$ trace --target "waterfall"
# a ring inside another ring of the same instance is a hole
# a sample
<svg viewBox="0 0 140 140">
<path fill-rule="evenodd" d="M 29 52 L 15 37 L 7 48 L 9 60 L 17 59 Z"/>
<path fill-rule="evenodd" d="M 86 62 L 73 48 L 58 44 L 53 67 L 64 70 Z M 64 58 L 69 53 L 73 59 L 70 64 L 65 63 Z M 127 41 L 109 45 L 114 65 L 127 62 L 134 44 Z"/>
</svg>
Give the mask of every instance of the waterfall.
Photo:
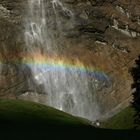
<svg viewBox="0 0 140 140">
<path fill-rule="evenodd" d="M 66 57 L 59 57 L 56 50 L 57 46 L 54 35 L 49 29 L 50 25 L 49 19 L 50 21 L 49 13 L 48 9 L 44 6 L 49 3 L 55 16 L 54 22 L 56 25 L 56 32 L 61 32 L 60 28 L 61 26 L 61 20 L 58 16 L 57 9 L 59 9 L 69 16 L 73 17 L 73 13 L 67 8 L 63 4 L 60 0 L 52 0 L 48 1 L 42 0 L 28 0 L 28 14 L 26 22 L 25 38 L 28 54 L 32 59 L 26 61 L 31 69 L 34 76 L 34 79 L 38 85 L 42 85 L 45 89 L 47 97 L 46 104 L 56 108 L 63 111 L 92 120 L 96 119 L 100 116 L 100 111 L 99 106 L 97 100 L 96 88 L 98 85 L 98 78 L 101 76 L 98 76 L 98 72 L 94 73 L 90 71 L 86 70 L 86 68 L 83 63 L 79 60 L 75 58 L 74 64 L 68 61 Z M 92 81 L 89 82 L 89 75 L 93 76 Z M 106 79 L 106 77 L 103 73 L 103 78 Z"/>
</svg>

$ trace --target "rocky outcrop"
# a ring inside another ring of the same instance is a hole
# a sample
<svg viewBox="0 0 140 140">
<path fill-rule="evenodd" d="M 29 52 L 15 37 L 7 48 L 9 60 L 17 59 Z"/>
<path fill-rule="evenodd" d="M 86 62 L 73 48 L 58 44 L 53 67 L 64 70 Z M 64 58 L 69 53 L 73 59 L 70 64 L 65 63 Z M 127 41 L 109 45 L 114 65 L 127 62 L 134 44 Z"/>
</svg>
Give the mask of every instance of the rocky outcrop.
<svg viewBox="0 0 140 140">
<path fill-rule="evenodd" d="M 107 1 L 101 0 L 97 1 L 93 0 L 89 1 L 67 1 L 63 0 L 63 4 L 72 11 L 73 15 L 71 19 L 63 18 L 65 24 L 63 25 L 64 29 L 64 35 L 62 31 L 62 35 L 66 40 L 66 44 L 71 47 L 68 48 L 69 55 L 73 57 L 76 56 L 86 64 L 90 64 L 96 67 L 105 72 L 111 77 L 112 81 L 112 85 L 106 91 L 105 88 L 99 91 L 99 101 L 102 105 L 103 110 L 100 112 L 104 112 L 104 110 L 115 110 L 115 112 L 120 108 L 122 108 L 128 105 L 131 99 L 131 85 L 132 81 L 131 77 L 129 73 L 129 68 L 131 68 L 134 63 L 134 61 L 138 56 L 140 50 L 139 46 L 140 40 L 140 26 L 139 22 L 140 12 L 140 4 L 138 0 L 133 1 L 131 0 L 113 0 Z M 72 26 L 67 26 L 66 22 L 71 22 Z"/>
<path fill-rule="evenodd" d="M 55 35 L 58 46 L 61 46 L 59 52 L 71 59 L 78 58 L 86 65 L 90 65 L 101 70 L 108 74 L 111 80 L 111 84 L 98 89 L 99 99 L 98 99 L 101 104 L 102 108 L 101 112 L 107 113 L 115 108 L 115 112 L 128 105 L 131 98 L 131 87 L 132 79 L 129 73 L 129 68 L 134 65 L 134 61 L 137 57 L 140 51 L 140 46 L 139 48 L 140 40 L 140 4 L 139 0 L 107 0 L 109 1 L 101 0 L 62 0 L 63 5 L 67 8 L 64 10 L 62 6 L 57 6 L 58 13 L 56 17 L 51 5 L 51 1 L 46 1 L 46 8 L 50 17 L 48 20 L 49 30 Z M 16 98 L 23 93 L 38 91 L 39 93 L 43 93 L 38 87 L 32 78 L 31 72 L 27 65 L 22 63 L 23 54 L 26 52 L 26 48 L 23 35 L 24 35 L 25 16 L 27 12 L 27 0 L 0 0 L 0 49 L 1 47 L 0 56 L 1 67 L 0 69 L 1 73 L 0 80 L 0 97 L 12 97 Z M 56 20 L 60 20 L 61 24 L 60 33 L 56 32 Z"/>
<path fill-rule="evenodd" d="M 12 0 L 0 0 L 0 51 L 0 97 L 9 98 L 17 98 L 17 96 L 27 91 L 32 91 L 36 90 L 36 87 L 34 82 L 32 78 L 32 74 L 30 69 L 29 69 L 27 65 L 22 63 L 23 53 L 25 50 L 24 35 L 23 37 L 24 31 L 24 15 L 26 10 L 24 1 L 18 0 L 10 1 Z"/>
</svg>

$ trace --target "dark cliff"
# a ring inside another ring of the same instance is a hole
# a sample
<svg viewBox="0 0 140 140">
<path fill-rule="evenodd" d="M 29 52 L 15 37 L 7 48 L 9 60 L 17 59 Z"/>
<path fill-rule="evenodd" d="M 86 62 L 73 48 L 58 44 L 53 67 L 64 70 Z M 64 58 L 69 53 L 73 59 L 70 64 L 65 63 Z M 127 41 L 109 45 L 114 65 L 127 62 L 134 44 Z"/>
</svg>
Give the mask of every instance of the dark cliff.
<svg viewBox="0 0 140 140">
<path fill-rule="evenodd" d="M 61 19 L 63 25 L 61 31 L 60 39 L 63 39 L 63 42 L 58 41 L 58 45 L 67 47 L 62 47 L 61 54 L 66 55 L 68 58 L 77 57 L 86 65 L 92 65 L 93 67 L 97 67 L 103 71 L 105 71 L 111 77 L 112 81 L 111 85 L 101 87 L 98 92 L 100 93 L 99 100 L 103 107 L 103 111 L 107 112 L 107 111 L 111 110 L 115 112 L 120 108 L 123 108 L 128 105 L 131 98 L 131 87 L 132 79 L 129 73 L 129 68 L 133 66 L 136 58 L 138 57 L 140 50 L 139 44 L 140 44 L 140 0 L 107 0 L 109 1 L 101 0 L 63 0 L 63 4 L 74 13 L 73 18 L 69 18 L 69 13 L 63 13 L 60 8 L 58 15 Z M 0 97 L 17 98 L 19 97 L 17 96 L 28 91 L 34 91 L 34 89 L 38 89 L 37 85 L 34 83 L 30 69 L 24 64 L 22 62 L 26 48 L 23 35 L 24 35 L 25 25 L 24 27 L 25 19 L 25 14 L 27 11 L 27 0 L 0 0 L 0 59 L 1 65 L 0 69 L 1 73 L 0 78 Z M 51 15 L 49 20 L 50 24 L 50 31 L 55 32 L 55 24 L 52 22 L 54 18 L 54 14 L 51 10 L 50 3 L 48 0 L 46 3 L 46 7 Z M 37 92 L 41 92 L 40 88 Z"/>
</svg>

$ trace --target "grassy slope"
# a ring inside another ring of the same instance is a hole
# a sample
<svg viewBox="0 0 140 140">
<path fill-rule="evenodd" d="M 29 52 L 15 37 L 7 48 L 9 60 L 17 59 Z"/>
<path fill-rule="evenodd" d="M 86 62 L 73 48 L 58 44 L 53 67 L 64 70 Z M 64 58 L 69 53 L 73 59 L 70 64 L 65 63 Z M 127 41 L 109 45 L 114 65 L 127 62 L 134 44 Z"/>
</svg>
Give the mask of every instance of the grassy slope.
<svg viewBox="0 0 140 140">
<path fill-rule="evenodd" d="M 133 108 L 132 107 L 128 107 L 126 108 L 116 115 L 106 121 L 102 123 L 102 127 L 106 128 L 115 129 L 133 129 L 134 127 L 134 116 L 135 112 Z"/>
<path fill-rule="evenodd" d="M 39 124 L 41 123 L 47 125 L 89 125 L 89 121 L 84 120 L 77 117 L 73 117 L 73 116 L 63 112 L 57 110 L 48 106 L 42 105 L 40 104 L 27 101 L 17 100 L 0 100 L 0 121 L 6 123 L 4 122 L 12 123 L 16 122 L 18 124 Z"/>
<path fill-rule="evenodd" d="M 124 130 L 125 131 L 117 130 L 113 131 L 115 130 L 100 129 L 89 126 L 89 121 L 80 118 L 74 117 L 73 116 L 44 105 L 39 104 L 26 101 L 18 100 L 0 100 L 0 139 L 15 139 L 21 140 L 34 139 L 39 139 L 37 140 L 44 139 L 76 139 L 100 139 L 117 140 L 121 140 L 119 139 L 126 140 L 133 139 L 133 140 L 139 136 L 140 132 L 136 131 Z"/>
</svg>

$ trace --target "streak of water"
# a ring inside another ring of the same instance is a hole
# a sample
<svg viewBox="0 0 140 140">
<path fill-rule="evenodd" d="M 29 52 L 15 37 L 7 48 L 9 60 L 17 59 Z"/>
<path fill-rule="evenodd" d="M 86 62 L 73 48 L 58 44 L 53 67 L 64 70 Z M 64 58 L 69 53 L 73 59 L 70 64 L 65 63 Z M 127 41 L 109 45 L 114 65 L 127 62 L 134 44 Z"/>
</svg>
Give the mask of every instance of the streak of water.
<svg viewBox="0 0 140 140">
<path fill-rule="evenodd" d="M 89 81 L 87 72 L 82 70 L 81 68 L 74 68 L 70 66 L 69 67 L 65 64 L 65 60 L 61 61 L 61 66 L 58 58 L 53 61 L 47 63 L 48 59 L 43 60 L 45 61 L 40 60 L 40 65 L 35 61 L 41 58 L 33 57 L 33 62 L 29 65 L 34 75 L 34 78 L 39 85 L 44 85 L 46 91 L 47 97 L 46 104 L 47 104 L 56 108 L 75 115 L 87 118 L 93 120 L 99 117 L 100 113 L 99 107 L 97 101 L 97 95 L 95 91 L 97 85 L 97 79 L 92 86 Z M 45 0 L 28 0 L 29 9 L 28 14 L 29 14 L 27 19 L 25 35 L 25 39 L 29 54 L 35 53 L 36 47 L 39 51 L 37 53 L 41 52 L 41 48 L 43 48 L 47 51 L 43 52 L 49 54 L 49 50 L 53 50 L 55 55 L 57 56 L 57 50 L 55 53 L 55 49 L 52 48 L 54 43 L 56 47 L 55 39 L 51 36 L 53 36 L 51 32 L 50 33 L 48 27 L 48 23 L 49 17 L 45 5 L 47 4 Z M 70 16 L 73 16 L 73 13 L 67 8 L 63 4 L 60 0 L 52 0 L 51 3 L 52 9 L 57 19 L 53 21 L 58 25 L 56 30 L 60 32 L 62 31 L 58 29 L 62 26 L 59 18 L 58 17 L 57 8 L 61 9 L 65 13 Z M 80 65 L 84 69 L 84 65 L 78 60 L 75 60 L 75 66 Z"/>
</svg>

